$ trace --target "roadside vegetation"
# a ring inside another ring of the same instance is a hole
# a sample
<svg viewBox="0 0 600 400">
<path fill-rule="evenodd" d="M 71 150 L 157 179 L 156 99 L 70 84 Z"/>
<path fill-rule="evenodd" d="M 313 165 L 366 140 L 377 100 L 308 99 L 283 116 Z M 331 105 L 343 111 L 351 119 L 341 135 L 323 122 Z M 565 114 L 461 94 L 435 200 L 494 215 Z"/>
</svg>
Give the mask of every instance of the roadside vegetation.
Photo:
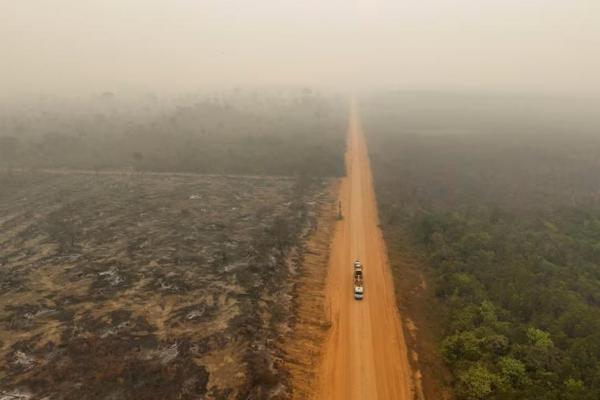
<svg viewBox="0 0 600 400">
<path fill-rule="evenodd" d="M 592 112 L 594 105 L 576 101 L 541 101 L 536 98 L 425 94 L 390 94 L 365 101 L 363 108 L 380 210 L 381 223 L 392 255 L 408 246 L 419 255 L 433 296 L 425 298 L 431 309 L 438 309 L 437 349 L 453 375 L 452 385 L 456 398 L 467 400 L 543 399 L 562 400 L 600 398 L 600 178 L 600 120 Z M 396 263 L 395 272 L 402 275 L 403 268 Z"/>
</svg>

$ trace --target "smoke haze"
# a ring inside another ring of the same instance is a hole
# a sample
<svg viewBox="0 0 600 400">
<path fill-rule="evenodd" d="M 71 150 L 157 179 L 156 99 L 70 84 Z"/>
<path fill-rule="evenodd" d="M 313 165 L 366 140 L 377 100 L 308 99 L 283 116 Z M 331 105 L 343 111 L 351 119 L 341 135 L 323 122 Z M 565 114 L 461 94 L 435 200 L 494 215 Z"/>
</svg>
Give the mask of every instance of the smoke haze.
<svg viewBox="0 0 600 400">
<path fill-rule="evenodd" d="M 596 93 L 600 88 L 600 3 L 592 0 L 486 0 L 426 0 L 422 1 L 364 0 L 343 1 L 337 0 L 263 0 L 259 1 L 229 0 L 54 0 L 1 0 L 0 5 L 0 45 L 2 61 L 0 84 L 4 95 L 40 93 L 88 93 L 92 91 L 135 89 L 148 90 L 193 90 L 201 87 L 244 85 L 300 85 L 342 87 L 380 86 L 416 89 L 459 89 L 530 90 Z"/>
</svg>

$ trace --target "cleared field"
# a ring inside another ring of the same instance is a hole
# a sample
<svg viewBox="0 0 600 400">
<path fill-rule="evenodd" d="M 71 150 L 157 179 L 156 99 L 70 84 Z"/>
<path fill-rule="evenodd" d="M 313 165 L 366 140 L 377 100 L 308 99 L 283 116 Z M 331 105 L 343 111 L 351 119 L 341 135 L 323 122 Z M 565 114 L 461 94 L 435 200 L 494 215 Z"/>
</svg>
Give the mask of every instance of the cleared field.
<svg viewBox="0 0 600 400">
<path fill-rule="evenodd" d="M 288 374 L 283 367 L 282 336 L 291 329 L 295 294 L 293 277 L 299 274 L 304 239 L 309 234 L 331 192 L 328 180 L 304 180 L 288 178 L 157 174 L 64 174 L 20 173 L 0 177 L 0 361 L 0 395 L 22 395 L 26 398 L 95 399 L 99 398 L 188 399 L 263 399 L 274 393 L 285 397 L 288 392 Z"/>
</svg>

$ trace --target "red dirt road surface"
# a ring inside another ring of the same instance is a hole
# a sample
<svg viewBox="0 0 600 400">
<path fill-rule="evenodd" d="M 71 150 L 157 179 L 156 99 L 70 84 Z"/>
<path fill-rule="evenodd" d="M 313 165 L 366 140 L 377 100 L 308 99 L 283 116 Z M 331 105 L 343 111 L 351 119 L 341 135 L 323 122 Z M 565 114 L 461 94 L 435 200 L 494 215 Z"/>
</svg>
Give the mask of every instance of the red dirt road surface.
<svg viewBox="0 0 600 400">
<path fill-rule="evenodd" d="M 331 329 L 325 343 L 320 368 L 320 379 L 317 398 L 324 400 L 338 399 L 343 400 L 359 399 L 364 400 L 411 400 L 413 390 L 406 346 L 396 301 L 391 271 L 388 264 L 386 248 L 378 224 L 378 214 L 366 144 L 361 128 L 357 108 L 354 103 L 351 109 L 349 125 L 348 150 L 346 155 L 347 177 L 342 180 L 339 198 L 341 202 L 344 218 L 337 223 L 332 243 L 326 293 L 326 311 L 331 323 Z M 353 296 L 352 263 L 357 258 L 363 263 L 365 296 L 363 300 L 355 300 Z"/>
</svg>

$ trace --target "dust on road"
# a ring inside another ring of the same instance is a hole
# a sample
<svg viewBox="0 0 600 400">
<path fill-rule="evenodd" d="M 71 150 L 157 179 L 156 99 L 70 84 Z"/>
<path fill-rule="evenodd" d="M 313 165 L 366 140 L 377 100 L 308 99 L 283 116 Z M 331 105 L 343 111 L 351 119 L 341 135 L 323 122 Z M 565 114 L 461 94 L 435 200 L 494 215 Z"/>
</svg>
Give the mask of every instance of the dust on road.
<svg viewBox="0 0 600 400">
<path fill-rule="evenodd" d="M 381 400 L 412 400 L 411 374 L 400 316 L 397 308 L 392 276 L 382 235 L 378 226 L 379 222 L 366 143 L 361 129 L 357 106 L 352 104 L 349 125 L 348 148 L 346 156 L 347 176 L 342 182 L 339 196 L 344 216 L 336 227 L 332 242 L 326 290 L 326 311 L 331 321 L 331 329 L 325 342 L 320 369 L 319 399 L 326 400 L 342 399 Z M 359 258 L 364 265 L 365 287 L 365 298 L 361 302 L 353 298 L 352 261 Z"/>
</svg>

